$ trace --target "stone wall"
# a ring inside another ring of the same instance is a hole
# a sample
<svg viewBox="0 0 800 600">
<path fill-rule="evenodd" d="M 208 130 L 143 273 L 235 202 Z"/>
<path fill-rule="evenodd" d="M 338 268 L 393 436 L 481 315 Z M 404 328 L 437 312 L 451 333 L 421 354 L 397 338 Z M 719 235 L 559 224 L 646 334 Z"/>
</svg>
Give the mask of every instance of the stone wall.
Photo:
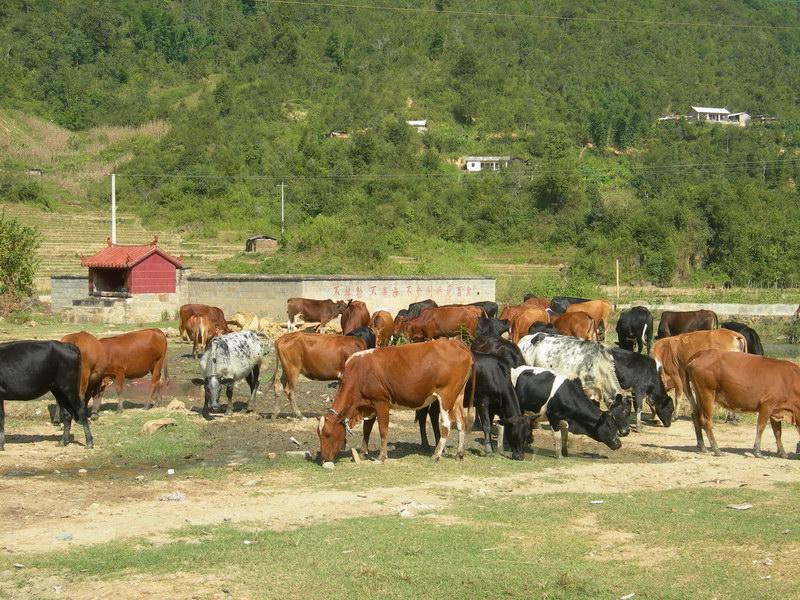
<svg viewBox="0 0 800 600">
<path fill-rule="evenodd" d="M 73 307 L 73 300 L 81 298 L 88 297 L 88 277 L 85 275 L 55 275 L 51 277 L 51 304 L 53 312 L 59 312 L 65 309 Z"/>
</svg>

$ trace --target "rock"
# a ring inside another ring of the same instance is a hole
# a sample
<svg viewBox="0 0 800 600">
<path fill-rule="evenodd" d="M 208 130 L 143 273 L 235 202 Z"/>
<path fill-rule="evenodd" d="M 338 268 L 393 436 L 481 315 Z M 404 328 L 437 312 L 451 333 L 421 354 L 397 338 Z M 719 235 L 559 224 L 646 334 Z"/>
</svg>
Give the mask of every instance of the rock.
<svg viewBox="0 0 800 600">
<path fill-rule="evenodd" d="M 172 468 L 168 468 L 167 471 L 167 475 L 170 476 L 175 474 L 175 470 Z"/>
<path fill-rule="evenodd" d="M 185 493 L 178 491 L 169 494 L 165 494 L 159 497 L 159 501 L 168 501 L 181 502 L 186 501 L 187 497 Z"/>
<path fill-rule="evenodd" d="M 252 480 L 249 480 L 243 483 L 242 486 L 245 487 L 252 487 L 258 484 L 258 480 L 254 480 L 256 479 Z"/>
<path fill-rule="evenodd" d="M 244 540 L 243 543 L 245 545 L 252 545 L 256 543 L 255 541 L 249 540 Z"/>
<path fill-rule="evenodd" d="M 297 451 L 286 451 L 285 455 L 290 458 L 300 458 L 306 460 L 312 460 L 311 452 L 303 450 L 299 450 Z"/>
<path fill-rule="evenodd" d="M 167 337 L 179 337 L 179 332 L 177 328 L 171 327 L 165 327 L 160 329 Z"/>
<path fill-rule="evenodd" d="M 14 562 L 13 567 L 19 569 L 24 568 L 24 565 L 20 563 L 15 563 Z"/>
<path fill-rule="evenodd" d="M 26 326 L 31 327 L 35 327 L 39 324 L 36 321 L 32 320 L 31 320 L 26 323 Z"/>
<path fill-rule="evenodd" d="M 60 541 L 70 541 L 73 539 L 73 535 L 70 533 L 62 533 L 58 535 L 57 534 L 56 539 Z"/>
<path fill-rule="evenodd" d="M 591 499 L 590 504 L 597 505 L 602 504 L 605 502 L 602 500 L 592 500 Z"/>
<path fill-rule="evenodd" d="M 301 446 L 301 444 L 294 436 L 290 437 L 289 441 L 297 445 L 297 446 Z"/>
<path fill-rule="evenodd" d="M 142 433 L 150 435 L 154 434 L 157 431 L 165 427 L 172 426 L 176 426 L 177 422 L 171 418 L 163 418 L 145 422 L 141 429 Z"/>
<path fill-rule="evenodd" d="M 635 593 L 631 593 L 621 597 L 620 600 L 630 600 L 635 597 Z"/>
<path fill-rule="evenodd" d="M 333 462 L 327 461 L 322 464 L 322 467 L 325 469 L 331 470 L 335 469 L 335 465 Z"/>
<path fill-rule="evenodd" d="M 174 411 L 186 411 L 188 410 L 184 402 L 178 399 L 174 399 L 166 406 L 167 410 Z"/>
<path fill-rule="evenodd" d="M 277 453 L 273 452 L 269 452 L 268 454 L 267 452 L 267 458 L 270 460 L 275 460 L 277 457 Z"/>
<path fill-rule="evenodd" d="M 86 470 L 88 469 L 82 468 L 77 471 L 79 475 L 83 475 L 89 472 Z"/>
<path fill-rule="evenodd" d="M 745 503 L 741 504 L 731 504 L 727 505 L 727 509 L 728 508 L 736 510 L 741 511 L 752 509 L 753 505 L 748 503 Z"/>
<path fill-rule="evenodd" d="M 134 478 L 138 481 L 144 481 L 145 477 L 144 475 L 139 475 Z"/>
</svg>

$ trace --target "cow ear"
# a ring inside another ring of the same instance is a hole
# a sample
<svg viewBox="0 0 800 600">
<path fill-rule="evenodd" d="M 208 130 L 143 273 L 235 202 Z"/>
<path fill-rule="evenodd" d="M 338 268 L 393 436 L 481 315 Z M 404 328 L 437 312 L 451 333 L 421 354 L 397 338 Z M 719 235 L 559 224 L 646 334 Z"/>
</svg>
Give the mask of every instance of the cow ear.
<svg viewBox="0 0 800 600">
<path fill-rule="evenodd" d="M 200 378 L 192 378 L 191 380 L 193 384 L 194 384 L 198 386 L 204 386 L 205 382 L 205 380 Z"/>
<path fill-rule="evenodd" d="M 325 418 L 324 416 L 320 416 L 318 427 L 318 434 L 321 434 L 324 426 Z"/>
</svg>

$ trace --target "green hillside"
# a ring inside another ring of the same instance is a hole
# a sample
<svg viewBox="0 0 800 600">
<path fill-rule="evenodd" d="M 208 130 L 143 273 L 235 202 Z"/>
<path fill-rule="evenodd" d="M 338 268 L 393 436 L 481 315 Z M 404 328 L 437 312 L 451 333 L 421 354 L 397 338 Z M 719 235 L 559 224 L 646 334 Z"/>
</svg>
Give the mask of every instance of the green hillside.
<svg viewBox="0 0 800 600">
<path fill-rule="evenodd" d="M 57 153 L 23 151 L 19 137 L 0 127 L 0 201 L 57 206 L 69 201 L 89 210 L 103 210 L 108 186 L 100 173 L 118 172 L 118 194 L 149 230 L 174 231 L 186 239 L 217 239 L 219 232 L 280 232 L 279 183 L 287 183 L 287 232 L 280 252 L 263 259 L 225 259 L 219 268 L 269 272 L 494 272 L 498 253 L 509 256 L 507 263 L 569 265 L 572 272 L 603 282 L 611 279 L 613 259 L 620 258 L 624 278 L 666 284 L 700 278 L 735 282 L 800 280 L 800 200 L 796 184 L 800 169 L 800 4 L 772 1 L 602 2 L 408 0 L 362 3 L 371 7 L 247 0 L 133 1 L 11 0 L 0 5 L 0 106 L 18 122 L 37 117 L 71 131 Z M 666 114 L 686 114 L 690 105 L 715 106 L 778 118 L 744 128 L 657 119 Z M 521 159 L 499 173 L 464 174 L 457 159 L 470 154 L 512 156 Z M 419 134 L 404 121 L 427 118 L 430 131 Z M 25 173 L 42 168 L 40 180 Z"/>
</svg>

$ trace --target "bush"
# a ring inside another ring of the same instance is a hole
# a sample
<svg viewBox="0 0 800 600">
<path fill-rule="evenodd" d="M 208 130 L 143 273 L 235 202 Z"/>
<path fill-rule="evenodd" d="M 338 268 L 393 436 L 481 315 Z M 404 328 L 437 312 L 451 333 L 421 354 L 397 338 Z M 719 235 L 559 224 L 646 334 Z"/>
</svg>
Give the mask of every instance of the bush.
<svg viewBox="0 0 800 600">
<path fill-rule="evenodd" d="M 25 296 L 33 294 L 33 278 L 38 267 L 39 261 L 36 252 L 40 244 L 40 233 L 34 228 L 25 226 L 15 219 L 7 217 L 3 211 L 0 215 L 0 295 L 17 296 Z"/>
</svg>

